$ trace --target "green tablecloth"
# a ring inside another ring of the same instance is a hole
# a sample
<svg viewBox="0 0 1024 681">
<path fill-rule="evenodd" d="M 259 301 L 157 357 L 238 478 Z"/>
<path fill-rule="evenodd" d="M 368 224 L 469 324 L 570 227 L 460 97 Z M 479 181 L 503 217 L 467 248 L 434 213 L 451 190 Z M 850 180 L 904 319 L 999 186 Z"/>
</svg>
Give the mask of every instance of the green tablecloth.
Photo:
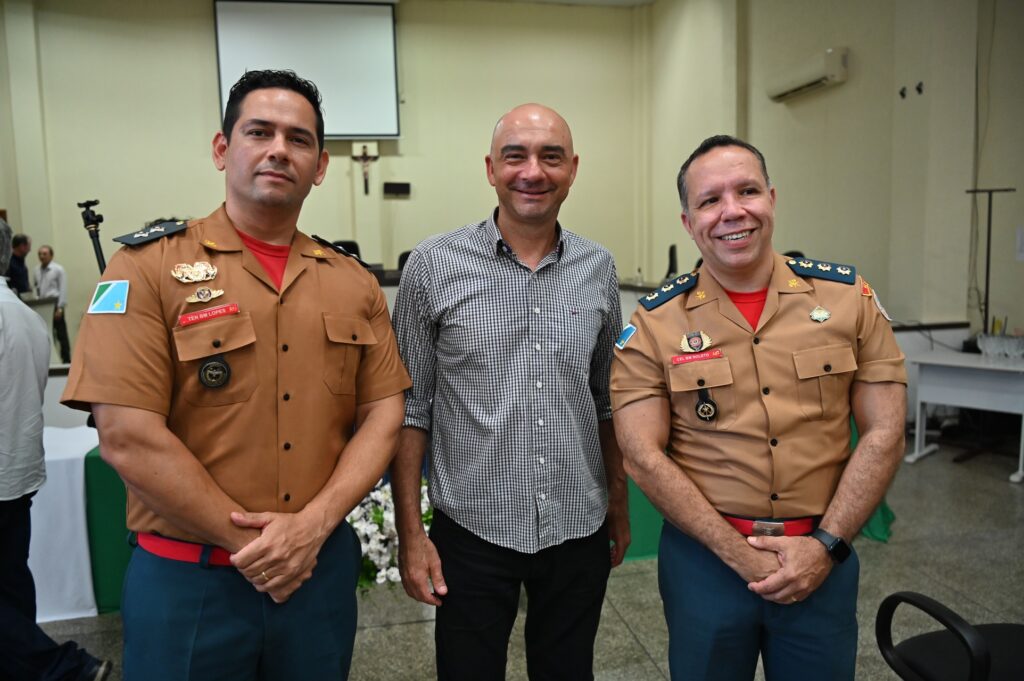
<svg viewBox="0 0 1024 681">
<path fill-rule="evenodd" d="M 92 572 L 96 603 L 99 613 L 119 611 L 123 577 L 132 550 L 127 542 L 126 515 L 126 496 L 123 482 L 114 470 L 99 457 L 99 449 L 95 448 L 86 455 L 85 463 L 86 509 Z"/>
</svg>

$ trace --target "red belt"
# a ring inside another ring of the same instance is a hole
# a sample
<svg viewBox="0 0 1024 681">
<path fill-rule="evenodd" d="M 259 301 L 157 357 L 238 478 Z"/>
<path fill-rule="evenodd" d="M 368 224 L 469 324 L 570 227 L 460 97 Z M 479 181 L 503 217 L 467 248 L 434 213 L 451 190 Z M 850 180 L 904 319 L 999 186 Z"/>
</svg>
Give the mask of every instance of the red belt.
<svg viewBox="0 0 1024 681">
<path fill-rule="evenodd" d="M 807 535 L 813 532 L 819 520 L 819 517 L 811 517 L 781 520 L 767 519 L 753 519 L 731 516 L 723 513 L 724 518 L 744 536 L 800 536 Z"/>
<path fill-rule="evenodd" d="M 208 563 L 215 566 L 231 566 L 230 553 L 225 549 L 215 546 L 209 547 L 199 544 L 171 539 L 148 533 L 137 533 L 138 546 L 155 555 L 164 558 L 183 562 L 200 563 L 204 548 L 210 548 Z"/>
</svg>

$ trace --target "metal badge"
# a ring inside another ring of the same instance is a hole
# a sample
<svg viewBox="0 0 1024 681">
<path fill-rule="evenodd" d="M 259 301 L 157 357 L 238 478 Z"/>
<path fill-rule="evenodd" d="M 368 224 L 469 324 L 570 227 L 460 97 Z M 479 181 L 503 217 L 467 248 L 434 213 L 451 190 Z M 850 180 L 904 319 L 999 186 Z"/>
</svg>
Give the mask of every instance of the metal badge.
<svg viewBox="0 0 1024 681">
<path fill-rule="evenodd" d="M 753 536 L 785 536 L 785 527 L 784 522 L 780 521 L 758 520 L 754 520 L 752 527 L 752 532 Z"/>
<path fill-rule="evenodd" d="M 820 306 L 816 306 L 810 313 L 810 318 L 817 323 L 822 323 L 830 319 L 832 313 Z"/>
<path fill-rule="evenodd" d="M 791 288 L 795 288 L 799 286 L 799 282 L 797 278 L 793 278 L 788 280 L 788 286 Z"/>
<path fill-rule="evenodd" d="M 231 375 L 231 370 L 229 365 L 222 355 L 218 355 L 207 359 L 201 364 L 199 371 L 199 379 L 203 386 L 212 389 L 220 388 L 228 383 Z"/>
<path fill-rule="evenodd" d="M 192 264 L 182 263 L 175 265 L 171 272 L 172 277 L 183 283 L 195 283 L 212 280 L 216 277 L 218 271 L 216 267 L 205 261 L 200 261 Z"/>
<path fill-rule="evenodd" d="M 681 341 L 679 346 L 681 350 L 688 353 L 693 352 L 700 352 L 708 349 L 713 345 L 713 341 L 707 334 L 702 331 L 687 332 Z"/>
<path fill-rule="evenodd" d="M 214 290 L 207 287 L 200 287 L 194 294 L 187 297 L 185 302 L 192 303 L 205 303 L 224 294 L 224 290 Z"/>
<path fill-rule="evenodd" d="M 706 422 L 713 421 L 717 416 L 717 404 L 711 399 L 707 389 L 703 388 L 698 391 L 698 401 L 695 408 L 695 412 L 698 418 Z"/>
</svg>

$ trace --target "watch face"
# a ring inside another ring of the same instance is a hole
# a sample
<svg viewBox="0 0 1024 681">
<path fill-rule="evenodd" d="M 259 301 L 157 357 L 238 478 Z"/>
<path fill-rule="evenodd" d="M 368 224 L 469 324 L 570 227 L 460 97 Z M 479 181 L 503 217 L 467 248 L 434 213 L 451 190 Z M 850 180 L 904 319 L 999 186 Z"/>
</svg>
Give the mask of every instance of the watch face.
<svg viewBox="0 0 1024 681">
<path fill-rule="evenodd" d="M 842 538 L 836 538 L 832 546 L 830 547 L 829 552 L 833 559 L 838 563 L 844 562 L 851 555 L 851 548 Z"/>
</svg>

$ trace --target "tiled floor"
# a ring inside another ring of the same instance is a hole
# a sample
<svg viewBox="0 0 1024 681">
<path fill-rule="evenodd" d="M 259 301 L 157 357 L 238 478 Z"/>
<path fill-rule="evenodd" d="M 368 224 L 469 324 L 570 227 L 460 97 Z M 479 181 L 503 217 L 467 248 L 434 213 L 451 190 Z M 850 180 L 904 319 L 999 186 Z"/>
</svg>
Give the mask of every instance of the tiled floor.
<svg viewBox="0 0 1024 681">
<path fill-rule="evenodd" d="M 902 467 L 887 498 L 897 517 L 890 543 L 880 544 L 861 538 L 856 543 L 862 566 L 859 602 L 860 636 L 857 679 L 867 680 L 896 680 L 883 662 L 874 640 L 874 616 L 882 599 L 893 591 L 910 590 L 926 593 L 951 607 L 971 622 L 1024 621 L 1024 486 L 1007 482 L 1016 462 L 1007 457 L 985 454 L 964 463 L 951 462 L 958 450 L 946 447 L 928 459 Z M 596 677 L 600 680 L 642 681 L 667 679 L 667 636 L 657 589 L 656 561 L 632 561 L 612 572 L 596 648 Z M 363 595 L 351 681 L 415 681 L 433 678 L 432 610 L 409 600 L 401 589 L 382 588 Z M 94 653 L 120 660 L 121 625 L 117 614 L 48 624 L 45 628 L 57 639 L 73 638 Z M 904 606 L 896 613 L 896 638 L 937 627 L 925 617 Z M 523 618 L 519 618 L 510 646 L 508 679 L 526 679 L 523 646 Z"/>
</svg>

